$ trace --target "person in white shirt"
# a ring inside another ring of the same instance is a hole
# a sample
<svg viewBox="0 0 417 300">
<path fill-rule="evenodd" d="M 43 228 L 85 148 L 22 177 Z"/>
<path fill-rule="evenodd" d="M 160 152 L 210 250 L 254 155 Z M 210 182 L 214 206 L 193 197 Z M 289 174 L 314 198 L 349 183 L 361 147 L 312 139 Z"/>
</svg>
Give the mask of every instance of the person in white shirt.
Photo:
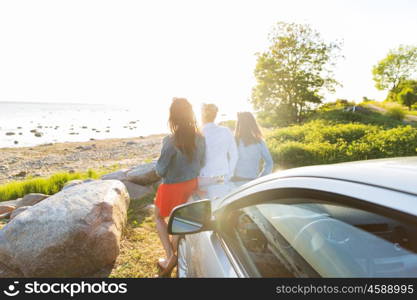
<svg viewBox="0 0 417 300">
<path fill-rule="evenodd" d="M 203 126 L 202 131 L 206 141 L 205 166 L 200 170 L 199 185 L 202 187 L 216 183 L 228 182 L 233 177 L 236 164 L 238 160 L 238 152 L 234 136 L 230 130 L 226 127 L 216 125 L 214 122 L 216 118 L 218 110 L 217 106 L 213 104 L 203 104 L 202 111 L 202 118 Z"/>
</svg>

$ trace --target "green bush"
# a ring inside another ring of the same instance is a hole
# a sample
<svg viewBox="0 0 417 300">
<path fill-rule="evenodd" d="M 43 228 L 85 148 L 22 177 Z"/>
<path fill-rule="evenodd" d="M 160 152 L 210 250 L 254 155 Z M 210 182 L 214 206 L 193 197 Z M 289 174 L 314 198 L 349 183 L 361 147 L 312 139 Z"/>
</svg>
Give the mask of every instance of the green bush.
<svg viewBox="0 0 417 300">
<path fill-rule="evenodd" d="M 286 143 L 280 144 L 276 143 L 272 145 L 270 143 L 269 145 L 274 161 L 280 168 L 289 168 L 309 165 L 313 165 L 331 163 L 335 163 L 344 160 L 340 155 L 344 151 L 340 149 L 346 148 L 346 144 L 342 143 L 334 144 L 326 143 L 328 142 L 304 143 L 290 141 Z"/>
<path fill-rule="evenodd" d="M 41 193 L 51 195 L 56 193 L 60 191 L 67 182 L 72 180 L 79 179 L 84 179 L 91 178 L 95 179 L 103 175 L 93 170 L 88 170 L 87 172 L 81 173 L 70 173 L 64 172 L 55 174 L 47 178 L 31 178 L 20 181 L 16 181 L 0 185 L 0 201 L 4 201 L 9 200 L 20 198 L 29 193 Z"/>
<path fill-rule="evenodd" d="M 284 168 L 359 160 L 378 158 L 417 155 L 417 128 L 410 126 L 400 126 L 386 130 L 383 126 L 370 125 L 353 123 L 341 124 L 335 124 L 321 120 L 317 120 L 304 124 L 275 130 L 271 132 L 267 138 L 267 142 L 275 162 L 279 167 Z"/>
<path fill-rule="evenodd" d="M 387 130 L 381 130 L 374 134 L 370 134 L 350 145 L 348 152 L 355 160 L 358 159 L 381 158 L 390 157 L 411 156 L 417 154 L 417 129 L 410 126 L 403 126 Z"/>
<path fill-rule="evenodd" d="M 359 123 L 364 124 L 377 125 L 382 126 L 386 128 L 392 128 L 403 124 L 400 120 L 393 118 L 389 115 L 385 115 L 375 112 L 371 111 L 351 112 L 338 109 L 336 110 L 318 111 L 312 114 L 307 121 L 316 120 L 322 120 L 330 122 L 333 124 L 348 123 Z"/>
<path fill-rule="evenodd" d="M 392 106 L 386 110 L 386 115 L 396 120 L 401 121 L 404 119 L 405 115 L 405 113 L 403 109 L 399 106 Z"/>
<path fill-rule="evenodd" d="M 340 140 L 347 142 L 351 142 L 363 137 L 368 133 L 377 131 L 379 127 L 372 125 L 368 125 L 356 123 L 340 124 L 334 124 L 321 120 L 315 120 L 302 125 L 297 125 L 289 127 L 277 129 L 268 135 L 268 140 L 274 140 L 281 143 L 290 141 L 303 142 L 301 143 L 322 142 L 336 143 Z"/>
</svg>

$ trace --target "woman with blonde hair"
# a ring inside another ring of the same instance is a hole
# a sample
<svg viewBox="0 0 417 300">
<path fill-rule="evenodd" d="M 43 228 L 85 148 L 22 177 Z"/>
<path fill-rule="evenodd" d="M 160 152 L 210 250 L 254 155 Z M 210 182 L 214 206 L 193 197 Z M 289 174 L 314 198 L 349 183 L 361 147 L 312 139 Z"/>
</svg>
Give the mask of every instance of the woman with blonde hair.
<svg viewBox="0 0 417 300">
<path fill-rule="evenodd" d="M 197 126 L 194 112 L 190 103 L 184 98 L 174 98 L 171 105 L 170 110 L 169 123 L 171 134 L 163 139 L 163 144 L 160 156 L 157 162 L 156 169 L 157 174 L 162 178 L 162 183 L 158 188 L 155 200 L 155 207 L 156 227 L 167 256 L 167 259 L 161 259 L 157 262 L 160 277 L 168 277 L 177 263 L 177 258 L 175 254 L 176 246 L 178 241 L 177 236 L 173 236 L 171 242 L 167 229 L 167 225 L 165 218 L 169 216 L 172 210 L 177 206 L 185 203 L 188 199 L 198 188 L 198 182 L 197 178 L 201 169 L 204 165 L 205 149 L 205 139 L 199 131 Z"/>
<path fill-rule="evenodd" d="M 249 112 L 238 112 L 235 134 L 236 141 L 238 149 L 238 161 L 236 166 L 233 181 L 248 181 L 271 173 L 273 168 L 273 161 L 269 151 L 262 137 L 262 134 L 253 114 Z M 262 160 L 264 164 L 262 171 L 260 169 L 260 164 Z"/>
</svg>

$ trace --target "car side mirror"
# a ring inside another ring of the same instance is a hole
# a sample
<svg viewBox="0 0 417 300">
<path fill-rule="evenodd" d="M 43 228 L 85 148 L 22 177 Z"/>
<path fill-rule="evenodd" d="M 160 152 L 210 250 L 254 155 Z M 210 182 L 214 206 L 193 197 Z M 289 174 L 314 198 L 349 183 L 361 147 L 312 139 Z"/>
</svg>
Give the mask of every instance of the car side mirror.
<svg viewBox="0 0 417 300">
<path fill-rule="evenodd" d="M 211 226 L 211 200 L 200 200 L 191 203 L 187 203 L 176 207 L 172 212 L 169 219 L 168 226 L 168 233 L 174 235 L 178 235 L 195 233 L 207 230 L 209 230 Z"/>
</svg>

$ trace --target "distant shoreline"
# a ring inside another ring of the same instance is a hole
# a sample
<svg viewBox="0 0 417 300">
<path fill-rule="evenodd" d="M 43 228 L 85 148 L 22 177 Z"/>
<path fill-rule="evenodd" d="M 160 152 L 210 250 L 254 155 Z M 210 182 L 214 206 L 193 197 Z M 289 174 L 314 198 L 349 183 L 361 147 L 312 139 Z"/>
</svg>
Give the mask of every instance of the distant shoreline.
<svg viewBox="0 0 417 300">
<path fill-rule="evenodd" d="M 98 139 L 130 138 L 140 136 L 146 136 L 166 131 L 165 122 L 161 122 L 150 114 L 142 110 L 117 103 L 105 104 L 71 103 L 25 102 L 1 101 L 0 106 L 0 148 L 31 147 L 43 144 L 70 142 L 81 142 Z"/>
<path fill-rule="evenodd" d="M 143 137 L 100 139 L 83 142 L 61 142 L 46 144 L 30 147 L 14 147 L 0 148 L 0 184 L 17 180 L 21 180 L 27 177 L 40 177 L 49 176 L 58 172 L 73 172 L 85 171 L 89 169 L 97 169 L 106 168 L 117 165 L 120 169 L 134 166 L 141 163 L 155 159 L 159 156 L 162 139 L 166 134 L 155 134 Z"/>
</svg>

